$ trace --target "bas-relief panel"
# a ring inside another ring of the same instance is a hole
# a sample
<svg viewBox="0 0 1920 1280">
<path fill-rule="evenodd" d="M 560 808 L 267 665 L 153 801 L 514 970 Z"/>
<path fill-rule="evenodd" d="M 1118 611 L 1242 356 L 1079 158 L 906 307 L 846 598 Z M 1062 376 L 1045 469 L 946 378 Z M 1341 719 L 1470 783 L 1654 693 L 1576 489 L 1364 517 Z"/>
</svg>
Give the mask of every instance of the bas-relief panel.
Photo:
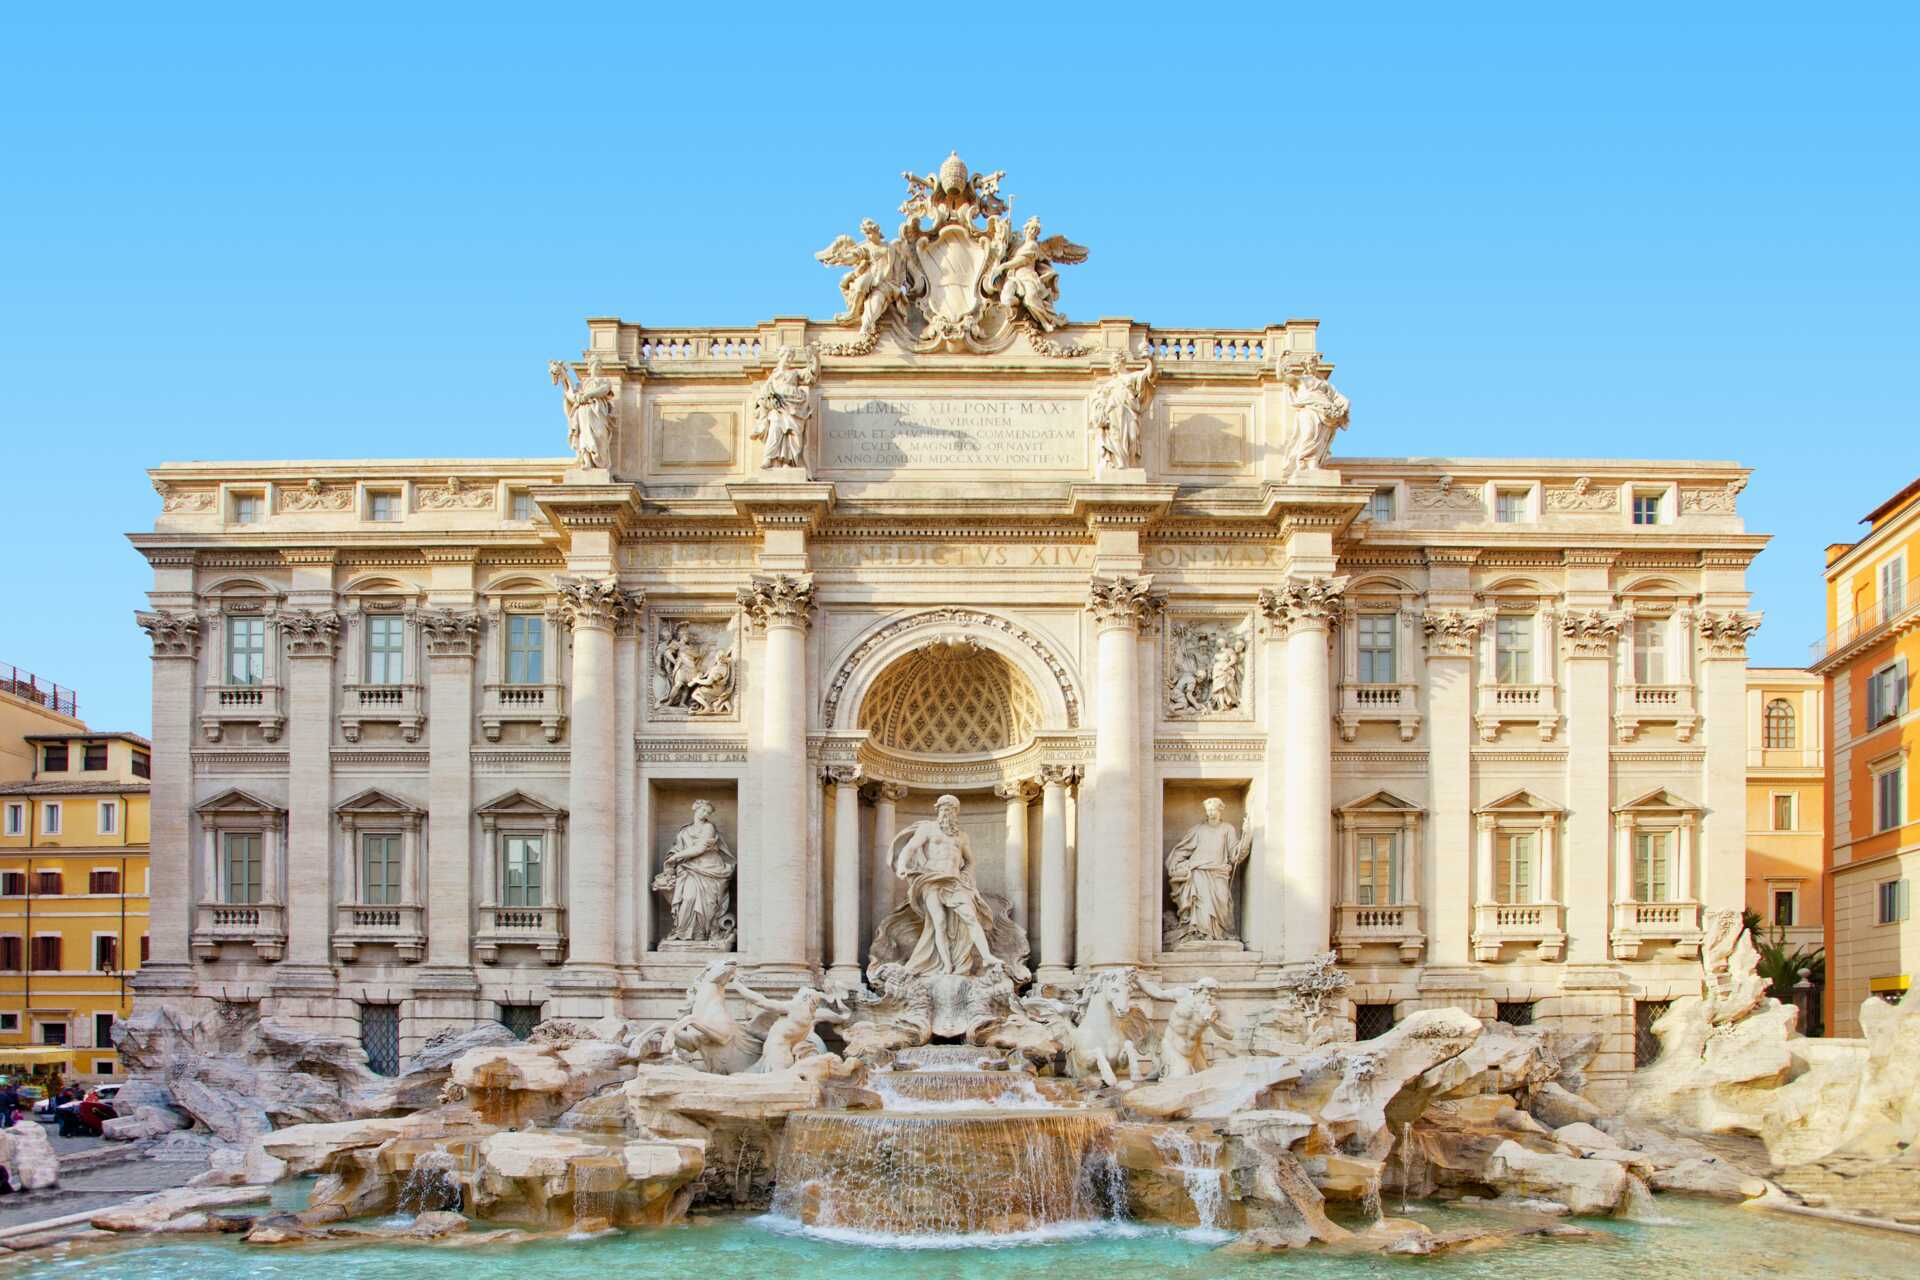
<svg viewBox="0 0 1920 1280">
<path fill-rule="evenodd" d="M 1086 410 L 1083 396 L 1029 395 L 996 391 L 985 396 L 831 395 L 822 397 L 820 466 L 828 470 L 886 472 L 921 470 L 1084 471 L 1087 467 Z"/>
<path fill-rule="evenodd" d="M 682 720 L 693 718 L 731 721 L 738 718 L 739 658 L 737 614 L 693 611 L 659 611 L 648 621 L 647 648 L 648 713 L 651 720 Z"/>
<path fill-rule="evenodd" d="M 1244 721 L 1252 719 L 1253 628 L 1251 614 L 1244 612 L 1170 612 L 1164 620 L 1161 672 L 1161 712 L 1168 721 Z"/>
</svg>

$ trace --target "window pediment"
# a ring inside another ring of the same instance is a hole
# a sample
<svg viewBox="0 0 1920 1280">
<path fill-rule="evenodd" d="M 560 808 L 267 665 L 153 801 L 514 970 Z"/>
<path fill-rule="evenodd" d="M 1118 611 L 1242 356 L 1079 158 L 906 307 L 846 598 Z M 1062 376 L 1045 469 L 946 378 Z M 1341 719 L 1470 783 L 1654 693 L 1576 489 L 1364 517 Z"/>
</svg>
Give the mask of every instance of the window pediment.
<svg viewBox="0 0 1920 1280">
<path fill-rule="evenodd" d="M 1664 788 L 1657 788 L 1631 801 L 1616 807 L 1613 812 L 1620 814 L 1671 815 L 1694 814 L 1701 812 L 1700 807 L 1678 796 Z"/>
<path fill-rule="evenodd" d="M 543 822 L 550 818 L 565 818 L 567 813 L 565 809 L 547 803 L 522 791 L 516 789 L 500 796 L 484 805 L 478 807 L 475 812 L 482 816 L 497 819 L 519 817 L 539 820 Z"/>
<path fill-rule="evenodd" d="M 1521 789 L 1509 793 L 1482 806 L 1476 813 L 1495 816 L 1506 815 L 1523 816 L 1562 815 L 1567 812 L 1565 808 L 1526 789 Z"/>
<path fill-rule="evenodd" d="M 1355 817 L 1373 814 L 1387 814 L 1400 815 L 1425 813 L 1423 807 L 1386 790 L 1382 789 L 1337 808 L 1336 812 L 1347 817 Z"/>
<path fill-rule="evenodd" d="M 368 818 L 384 817 L 417 819 L 424 816 L 425 810 L 378 788 L 368 788 L 343 801 L 335 807 L 335 814 L 342 817 Z"/>
<path fill-rule="evenodd" d="M 264 818 L 285 819 L 286 810 L 241 788 L 229 788 L 195 806 L 195 812 L 203 818 Z"/>
</svg>

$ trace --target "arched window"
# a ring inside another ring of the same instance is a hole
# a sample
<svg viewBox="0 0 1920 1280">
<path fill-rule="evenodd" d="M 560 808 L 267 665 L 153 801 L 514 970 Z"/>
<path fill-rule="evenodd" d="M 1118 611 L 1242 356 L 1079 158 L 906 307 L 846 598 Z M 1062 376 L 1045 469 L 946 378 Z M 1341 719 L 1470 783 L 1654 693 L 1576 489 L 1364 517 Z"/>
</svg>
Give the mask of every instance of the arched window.
<svg viewBox="0 0 1920 1280">
<path fill-rule="evenodd" d="M 1783 698 L 1775 698 L 1768 702 L 1764 710 L 1764 746 L 1769 749 L 1790 749 L 1796 746 L 1795 712 L 1789 702 Z"/>
</svg>

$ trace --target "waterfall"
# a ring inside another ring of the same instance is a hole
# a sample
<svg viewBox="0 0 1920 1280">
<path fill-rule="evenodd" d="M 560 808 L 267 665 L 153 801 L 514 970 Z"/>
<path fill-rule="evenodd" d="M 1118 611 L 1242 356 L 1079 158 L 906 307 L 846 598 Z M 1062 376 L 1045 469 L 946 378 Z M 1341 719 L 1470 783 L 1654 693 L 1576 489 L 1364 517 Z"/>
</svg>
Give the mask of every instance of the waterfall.
<svg viewBox="0 0 1920 1280">
<path fill-rule="evenodd" d="M 1656 1225 L 1672 1225 L 1676 1220 L 1662 1215 L 1658 1212 L 1655 1199 L 1651 1191 L 1639 1177 L 1630 1174 L 1624 1207 L 1616 1215 L 1632 1222 Z"/>
<path fill-rule="evenodd" d="M 896 1237 L 952 1237 L 1023 1232 L 1054 1224 L 1093 1219 L 1098 1213 L 1097 1180 L 1086 1172 L 1107 1138 L 1111 1116 L 1087 1110 L 994 1111 L 977 1108 L 968 1113 L 884 1112 L 806 1112 L 790 1116 L 777 1172 L 773 1212 L 821 1229 Z"/>
<path fill-rule="evenodd" d="M 1155 1131 L 1152 1138 L 1155 1147 L 1182 1174 L 1186 1190 L 1194 1208 L 1198 1229 L 1208 1232 L 1218 1231 L 1224 1199 L 1224 1176 L 1217 1166 L 1221 1145 L 1217 1140 L 1201 1138 L 1183 1129 L 1165 1127 Z"/>
<path fill-rule="evenodd" d="M 457 1175 L 457 1163 L 453 1155 L 442 1148 L 420 1154 L 410 1169 L 401 1187 L 397 1209 L 400 1214 L 412 1218 L 424 1213 L 460 1209 L 462 1201 L 462 1191 Z"/>
<path fill-rule="evenodd" d="M 1401 1166 L 1402 1188 L 1401 1211 L 1403 1215 L 1407 1212 L 1414 1179 L 1416 1154 L 1411 1138 L 1411 1121 L 1403 1121 L 1401 1127 Z"/>
<path fill-rule="evenodd" d="M 1064 1105 L 1059 1096 L 1066 1091 L 1056 1087 L 1045 1093 L 1037 1078 L 1023 1073 L 976 1071 L 877 1072 L 869 1079 L 869 1087 L 881 1097 L 887 1111 L 902 1112 L 1012 1108 L 1024 1110 L 1055 1110 Z M 1060 1082 L 1048 1081 L 1047 1086 L 1055 1086 Z"/>
<path fill-rule="evenodd" d="M 571 1160 L 569 1166 L 573 1188 L 573 1230 L 576 1234 L 602 1231 L 611 1228 L 615 1207 L 615 1195 L 627 1180 L 624 1162 L 614 1157 L 585 1156 Z"/>
</svg>

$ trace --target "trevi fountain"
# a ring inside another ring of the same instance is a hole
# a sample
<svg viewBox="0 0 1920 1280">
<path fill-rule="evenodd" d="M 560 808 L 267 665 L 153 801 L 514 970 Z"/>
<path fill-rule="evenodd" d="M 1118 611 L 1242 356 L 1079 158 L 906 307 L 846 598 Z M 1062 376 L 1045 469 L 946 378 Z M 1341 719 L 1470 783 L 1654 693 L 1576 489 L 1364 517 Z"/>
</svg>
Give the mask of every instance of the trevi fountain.
<svg viewBox="0 0 1920 1280">
<path fill-rule="evenodd" d="M 1762 980 L 1739 916 L 1746 563 L 1763 543 L 1740 526 L 1734 464 L 1330 457 L 1351 412 L 1305 321 L 1230 333 L 1065 318 L 1061 273 L 1089 257 L 955 157 L 909 182 L 896 235 L 870 220 L 817 255 L 843 274 L 840 316 L 736 330 L 662 330 L 598 320 L 582 360 L 551 364 L 573 457 L 554 461 L 159 466 L 163 514 L 135 543 L 154 565 L 153 954 L 115 1039 L 129 1071 L 110 1138 L 210 1165 L 191 1185 L 1 1237 L 5 1268 L 90 1277 L 1051 1276 L 1633 1276 L 1894 1276 L 1915 1270 L 1920 1183 L 1920 1012 L 1869 1001 L 1863 1040 L 1809 1040 Z M 51 1185 L 57 1168 L 32 1125 L 0 1134 L 0 1160 L 29 1188 Z M 371 619 L 408 654 L 380 686 L 365 678 Z M 406 518 L 367 525 L 365 495 L 393 490 Z M 1665 524 L 1629 523 L 1630 497 L 1659 489 Z M 1669 665 L 1650 683 L 1634 647 L 1659 643 Z M 257 681 L 236 683 L 230 664 L 264 643 Z"/>
</svg>

